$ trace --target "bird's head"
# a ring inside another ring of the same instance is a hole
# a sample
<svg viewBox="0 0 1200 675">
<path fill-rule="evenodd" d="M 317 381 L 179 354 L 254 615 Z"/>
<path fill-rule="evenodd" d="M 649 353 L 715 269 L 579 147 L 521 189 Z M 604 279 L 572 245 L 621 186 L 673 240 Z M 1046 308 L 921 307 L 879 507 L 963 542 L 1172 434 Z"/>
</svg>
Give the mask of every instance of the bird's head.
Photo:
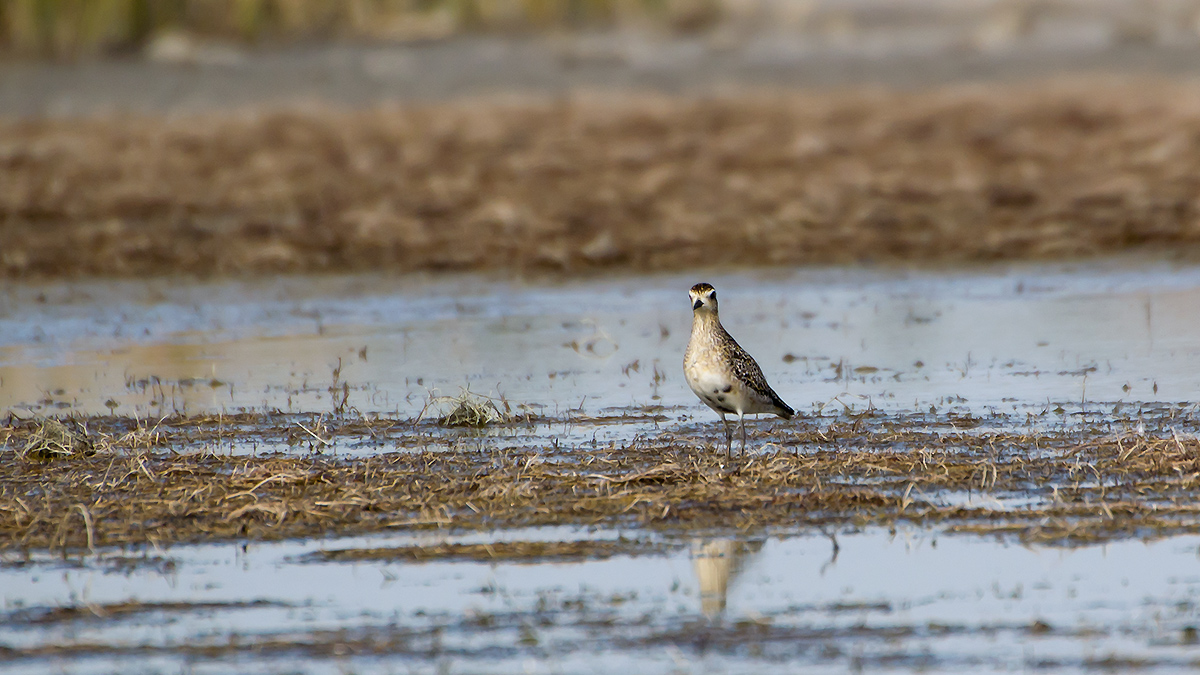
<svg viewBox="0 0 1200 675">
<path fill-rule="evenodd" d="M 715 314 L 717 312 L 718 304 L 714 287 L 707 283 L 698 283 L 690 289 L 689 294 L 694 312 L 711 312 Z"/>
</svg>

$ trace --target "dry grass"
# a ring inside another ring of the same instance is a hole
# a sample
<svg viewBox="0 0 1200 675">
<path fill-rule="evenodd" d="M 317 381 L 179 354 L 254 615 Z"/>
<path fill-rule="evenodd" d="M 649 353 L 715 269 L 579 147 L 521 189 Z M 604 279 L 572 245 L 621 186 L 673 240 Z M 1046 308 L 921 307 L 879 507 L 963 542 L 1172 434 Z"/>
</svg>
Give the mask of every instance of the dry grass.
<svg viewBox="0 0 1200 675">
<path fill-rule="evenodd" d="M 481 544 L 442 544 L 383 548 L 320 550 L 309 556 L 309 560 L 320 562 L 332 561 L 341 562 L 382 561 L 408 562 L 449 561 L 502 561 L 524 563 L 564 562 L 605 559 L 617 555 L 631 556 L 664 553 L 672 548 L 664 543 L 647 541 L 620 539 L 614 540 L 552 541 L 528 541 L 496 542 Z"/>
<path fill-rule="evenodd" d="M 435 404 L 448 404 L 453 409 L 438 418 L 438 424 L 449 427 L 483 427 L 506 423 L 514 420 L 510 407 L 505 401 L 472 393 L 464 390 L 460 395 L 453 397 L 439 397 L 431 402 Z"/>
<path fill-rule="evenodd" d="M 87 428 L 75 420 L 42 419 L 38 421 L 26 440 L 24 445 L 17 454 L 24 459 L 53 459 L 91 452 L 93 448 L 93 444 L 87 433 Z"/>
<path fill-rule="evenodd" d="M 278 603 L 260 600 L 239 602 L 156 602 L 146 603 L 135 601 L 101 604 L 86 604 L 78 606 L 39 607 L 32 609 L 19 609 L 5 614 L 5 623 L 10 626 L 30 626 L 47 625 L 75 621 L 92 621 L 117 620 L 154 613 L 168 613 L 221 610 L 279 606 Z"/>
<path fill-rule="evenodd" d="M 1078 544 L 1127 537 L 1156 537 L 1200 530 L 1200 443 L 1167 427 L 1138 435 L 1102 432 L 1089 428 L 1012 432 L 957 429 L 962 419 L 860 417 L 784 432 L 782 444 L 728 465 L 714 446 L 668 432 L 631 446 L 596 449 L 386 452 L 352 461 L 321 455 L 234 456 L 149 450 L 146 440 L 187 433 L 234 434 L 245 444 L 275 434 L 295 421 L 264 419 L 261 431 L 245 423 L 234 433 L 227 418 L 163 420 L 155 433 L 124 418 L 92 418 L 88 423 L 96 453 L 38 462 L 13 450 L 0 453 L 0 547 L 10 550 L 78 550 L 117 545 L 345 535 L 395 529 L 488 529 L 551 525 L 596 525 L 645 528 L 676 533 L 878 525 L 907 521 L 962 532 L 1011 536 L 1027 542 Z M 9 448 L 23 447 L 39 425 L 14 421 L 0 431 Z M 353 422 L 326 433 L 375 435 L 390 425 Z M 389 443 L 438 428 L 396 425 Z M 1001 506 L 963 505 L 967 493 L 994 496 Z"/>
<path fill-rule="evenodd" d="M 1187 85 L 1129 84 L 994 86 L 928 93 L 835 93 L 707 99 L 609 98 L 526 104 L 473 101 L 357 112 L 283 112 L 271 114 L 216 114 L 201 118 L 0 122 L 0 274 L 10 277 L 355 271 L 492 270 L 575 274 L 607 269 L 656 270 L 704 265 L 778 265 L 886 261 L 944 262 L 1099 255 L 1142 246 L 1195 253 L 1200 234 L 1200 96 Z"/>
</svg>

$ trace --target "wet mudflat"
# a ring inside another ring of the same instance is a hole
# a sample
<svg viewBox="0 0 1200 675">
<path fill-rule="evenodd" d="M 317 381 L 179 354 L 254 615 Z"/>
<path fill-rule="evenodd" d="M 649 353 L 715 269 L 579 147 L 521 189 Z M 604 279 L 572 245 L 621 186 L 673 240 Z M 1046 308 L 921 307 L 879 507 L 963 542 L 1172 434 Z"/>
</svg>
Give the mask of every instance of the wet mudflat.
<svg viewBox="0 0 1200 675">
<path fill-rule="evenodd" d="M 552 672 L 750 672 L 789 663 L 813 668 L 956 671 L 983 663 L 1009 669 L 1181 669 L 1197 661 L 1199 416 L 1189 400 L 1198 386 L 1200 269 L 1125 259 L 1080 265 L 995 267 L 976 272 L 829 270 L 705 275 L 721 291 L 723 322 L 759 360 L 777 390 L 802 413 L 798 420 L 753 422 L 747 456 L 726 458 L 719 422 L 688 393 L 678 370 L 689 319 L 685 289 L 700 277 L 667 275 L 543 285 L 476 279 L 350 277 L 264 282 L 48 284 L 7 289 L 0 314 L 1 486 L 4 668 L 110 673 L 135 657 L 142 670 Z"/>
</svg>

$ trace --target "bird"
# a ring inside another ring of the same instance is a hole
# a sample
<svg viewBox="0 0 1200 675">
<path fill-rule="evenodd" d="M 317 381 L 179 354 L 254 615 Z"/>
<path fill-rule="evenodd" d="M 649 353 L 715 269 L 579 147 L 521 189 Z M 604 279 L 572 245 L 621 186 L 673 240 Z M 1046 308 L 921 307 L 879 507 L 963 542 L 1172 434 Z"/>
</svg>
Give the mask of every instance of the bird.
<svg viewBox="0 0 1200 675">
<path fill-rule="evenodd" d="M 727 457 L 732 457 L 732 431 L 726 414 L 737 414 L 742 441 L 741 454 L 745 453 L 746 440 L 744 414 L 773 414 L 788 420 L 796 413 L 768 384 L 758 364 L 734 339 L 724 328 L 720 321 L 715 287 L 707 283 L 697 283 L 689 291 L 693 312 L 692 328 L 683 363 L 686 382 L 694 393 L 707 405 L 720 415 L 725 428 L 727 444 Z"/>
</svg>

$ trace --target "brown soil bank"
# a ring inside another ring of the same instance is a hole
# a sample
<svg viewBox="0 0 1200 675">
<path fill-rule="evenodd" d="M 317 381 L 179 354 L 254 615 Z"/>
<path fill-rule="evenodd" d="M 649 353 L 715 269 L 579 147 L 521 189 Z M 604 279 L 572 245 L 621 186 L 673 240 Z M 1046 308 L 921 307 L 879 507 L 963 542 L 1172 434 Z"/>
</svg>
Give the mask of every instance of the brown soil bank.
<svg viewBox="0 0 1200 675">
<path fill-rule="evenodd" d="M 687 99 L 630 96 L 519 103 L 477 100 L 352 112 L 312 110 L 196 117 L 0 122 L 0 269 L 7 278 L 89 275 L 250 274 L 266 272 L 476 270 L 584 272 L 607 268 L 646 270 L 715 264 L 764 265 L 886 261 L 936 262 L 1093 255 L 1146 246 L 1195 249 L 1200 235 L 1200 92 L 1185 84 L 1104 82 L 963 88 L 923 93 L 854 92 Z"/>
</svg>

